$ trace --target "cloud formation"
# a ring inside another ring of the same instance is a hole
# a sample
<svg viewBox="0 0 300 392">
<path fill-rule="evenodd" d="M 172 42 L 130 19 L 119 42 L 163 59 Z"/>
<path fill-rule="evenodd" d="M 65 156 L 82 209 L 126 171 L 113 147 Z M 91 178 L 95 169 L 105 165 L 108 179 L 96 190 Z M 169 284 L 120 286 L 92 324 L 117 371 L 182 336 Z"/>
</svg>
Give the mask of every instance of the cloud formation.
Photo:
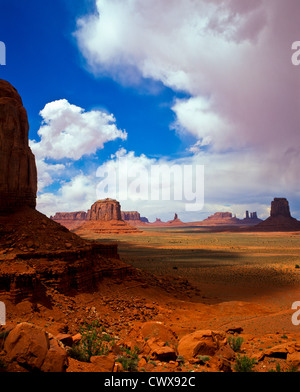
<svg viewBox="0 0 300 392">
<path fill-rule="evenodd" d="M 90 155 L 103 148 L 105 143 L 119 138 L 123 140 L 127 139 L 127 132 L 117 129 L 115 117 L 102 111 L 98 110 L 85 111 L 84 109 L 70 103 L 65 99 L 60 99 L 46 104 L 44 108 L 40 113 L 43 120 L 38 133 L 40 137 L 40 141 L 30 140 L 30 146 L 36 157 L 40 190 L 49 185 L 53 182 L 53 176 L 59 174 L 65 169 L 65 165 L 61 163 L 48 163 L 47 159 L 58 161 L 63 159 L 78 160 L 85 155 Z"/>
<path fill-rule="evenodd" d="M 157 0 L 96 0 L 98 13 L 79 20 L 76 34 L 80 48 L 94 72 L 107 73 L 115 77 L 133 70 L 145 77 L 159 80 L 176 91 L 184 91 L 192 96 L 189 100 L 177 101 L 173 108 L 177 116 L 177 129 L 190 133 L 200 140 L 210 135 L 213 148 L 220 151 L 248 146 L 258 149 L 267 147 L 274 148 L 283 156 L 290 146 L 299 145 L 299 92 L 300 82 L 298 69 L 291 64 L 291 44 L 298 38 L 300 3 L 296 0 L 266 0 L 244 1 L 234 0 L 214 1 L 171 0 L 164 2 Z"/>
<path fill-rule="evenodd" d="M 238 199 L 251 202 L 251 198 L 263 200 L 278 195 L 296 198 L 300 196 L 298 162 L 300 147 L 300 112 L 299 108 L 300 92 L 299 68 L 293 65 L 291 59 L 292 53 L 291 44 L 299 39 L 299 24 L 300 4 L 298 0 L 255 0 L 251 1 L 231 0 L 167 0 L 96 0 L 97 13 L 79 19 L 76 34 L 79 47 L 94 73 L 109 75 L 117 80 L 132 79 L 132 74 L 159 81 L 176 92 L 184 92 L 190 97 L 176 100 L 171 108 L 176 116 L 176 121 L 171 125 L 179 135 L 184 134 L 192 135 L 195 141 L 189 150 L 201 164 L 205 164 L 207 169 L 206 198 L 212 204 L 219 194 L 217 206 L 234 199 L 237 206 Z"/>
</svg>

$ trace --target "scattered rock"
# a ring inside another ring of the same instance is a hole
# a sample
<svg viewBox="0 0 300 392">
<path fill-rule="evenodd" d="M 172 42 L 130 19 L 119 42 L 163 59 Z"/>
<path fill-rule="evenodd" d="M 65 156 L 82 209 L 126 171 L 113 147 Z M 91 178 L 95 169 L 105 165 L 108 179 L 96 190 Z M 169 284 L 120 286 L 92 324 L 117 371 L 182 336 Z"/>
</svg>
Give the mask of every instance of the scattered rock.
<svg viewBox="0 0 300 392">
<path fill-rule="evenodd" d="M 158 360 L 164 362 L 175 361 L 177 357 L 177 355 L 174 349 L 170 347 L 166 346 L 154 350 L 151 355 L 151 358 L 155 360 Z"/>
<path fill-rule="evenodd" d="M 6 359 L 10 362 L 16 361 L 21 366 L 28 370 L 40 370 L 46 372 L 65 372 L 68 363 L 67 358 L 67 353 L 57 339 L 50 335 L 43 329 L 32 324 L 24 322 L 19 324 L 13 329 L 10 332 L 5 341 L 4 348 L 6 355 Z"/>
<path fill-rule="evenodd" d="M 213 356 L 218 350 L 222 345 L 226 344 L 226 337 L 224 332 L 220 331 L 204 330 L 200 330 L 185 336 L 180 339 L 178 346 L 178 354 L 183 357 L 187 359 L 194 358 L 199 355 L 206 355 Z"/>
<path fill-rule="evenodd" d="M 101 372 L 110 372 L 114 371 L 115 361 L 115 356 L 111 354 L 107 355 L 95 356 L 93 356 L 90 358 L 90 362 L 97 366 L 98 371 Z"/>
<path fill-rule="evenodd" d="M 244 329 L 240 326 L 233 326 L 229 327 L 226 331 L 226 333 L 234 334 L 235 333 L 240 334 L 243 330 Z"/>
</svg>

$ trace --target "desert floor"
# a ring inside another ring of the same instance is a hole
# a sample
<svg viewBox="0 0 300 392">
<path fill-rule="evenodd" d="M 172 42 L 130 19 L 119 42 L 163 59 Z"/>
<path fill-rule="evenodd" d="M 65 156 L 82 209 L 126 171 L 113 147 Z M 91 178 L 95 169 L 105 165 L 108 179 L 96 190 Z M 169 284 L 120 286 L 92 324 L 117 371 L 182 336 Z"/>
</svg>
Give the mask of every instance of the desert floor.
<svg viewBox="0 0 300 392">
<path fill-rule="evenodd" d="M 57 294 L 57 298 L 50 308 L 45 304 L 40 304 L 38 314 L 32 315 L 31 304 L 20 303 L 17 310 L 12 306 L 9 317 L 19 321 L 34 321 L 55 335 L 60 327 L 67 324 L 71 333 L 78 333 L 78 323 L 93 318 L 93 312 L 101 316 L 103 324 L 123 339 L 135 325 L 150 320 L 161 321 L 175 332 L 179 338 L 197 330 L 211 329 L 224 331 L 233 326 L 243 327 L 243 352 L 250 356 L 277 345 L 300 340 L 300 326 L 293 325 L 291 318 L 295 310 L 291 309 L 293 303 L 300 300 L 300 233 L 252 233 L 210 232 L 204 228 L 142 228 L 143 232 L 136 234 L 101 235 L 100 242 L 118 242 L 120 258 L 134 267 L 155 275 L 164 282 L 165 277 L 182 282 L 186 280 L 199 291 L 193 290 L 188 284 L 186 288 L 181 284 L 178 294 L 172 285 L 165 284 L 162 289 L 127 279 L 123 281 L 119 279 L 103 281 L 97 292 L 80 294 L 75 294 L 72 298 Z M 278 361 L 282 369 L 287 369 L 286 360 L 270 358 L 256 364 L 255 371 L 275 370 L 275 365 Z M 69 371 L 89 371 L 89 370 L 74 362 Z M 83 238 L 98 239 L 96 234 L 87 233 Z"/>
</svg>

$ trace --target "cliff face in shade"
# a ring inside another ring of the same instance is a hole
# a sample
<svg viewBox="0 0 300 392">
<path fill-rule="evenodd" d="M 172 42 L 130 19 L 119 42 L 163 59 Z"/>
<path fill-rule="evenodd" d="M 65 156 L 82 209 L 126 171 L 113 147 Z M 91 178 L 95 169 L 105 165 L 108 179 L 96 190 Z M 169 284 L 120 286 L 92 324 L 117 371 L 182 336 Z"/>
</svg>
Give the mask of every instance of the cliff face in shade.
<svg viewBox="0 0 300 392">
<path fill-rule="evenodd" d="M 12 212 L 23 206 L 35 208 L 36 204 L 37 182 L 37 173 L 34 156 L 28 144 L 28 137 L 29 127 L 27 113 L 23 105 L 22 100 L 16 89 L 8 82 L 0 79 L 0 212 Z"/>
<path fill-rule="evenodd" d="M 107 198 L 107 199 L 100 200 L 94 203 L 91 207 L 87 214 L 87 220 L 96 221 L 105 221 L 118 220 L 122 220 L 121 215 L 121 210 L 120 203 L 116 200 L 111 199 Z"/>
</svg>

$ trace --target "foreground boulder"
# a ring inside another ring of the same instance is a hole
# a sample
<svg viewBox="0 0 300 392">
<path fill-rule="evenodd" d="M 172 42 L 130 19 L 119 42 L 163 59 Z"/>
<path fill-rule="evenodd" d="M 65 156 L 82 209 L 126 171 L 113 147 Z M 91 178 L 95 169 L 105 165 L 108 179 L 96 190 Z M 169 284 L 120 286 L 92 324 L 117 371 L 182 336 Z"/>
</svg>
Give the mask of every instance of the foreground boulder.
<svg viewBox="0 0 300 392">
<path fill-rule="evenodd" d="M 220 348 L 226 344 L 226 336 L 224 332 L 220 331 L 204 330 L 200 330 L 182 337 L 178 345 L 178 354 L 186 359 L 195 358 L 199 355 L 206 355 L 211 356 L 215 355 Z"/>
<path fill-rule="evenodd" d="M 9 362 L 16 362 L 27 370 L 32 371 L 55 372 L 64 372 L 68 365 L 67 353 L 60 342 L 41 328 L 29 323 L 24 322 L 19 324 L 13 329 L 10 332 L 5 341 L 4 348 L 6 355 L 6 360 Z"/>
</svg>

